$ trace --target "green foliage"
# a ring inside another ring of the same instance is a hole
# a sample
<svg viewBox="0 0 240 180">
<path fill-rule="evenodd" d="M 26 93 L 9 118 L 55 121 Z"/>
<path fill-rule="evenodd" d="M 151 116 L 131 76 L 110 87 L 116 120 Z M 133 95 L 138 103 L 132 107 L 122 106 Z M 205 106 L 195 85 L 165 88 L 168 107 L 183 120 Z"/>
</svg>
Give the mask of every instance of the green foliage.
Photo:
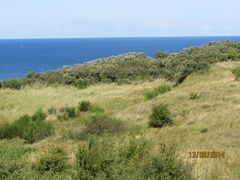
<svg viewBox="0 0 240 180">
<path fill-rule="evenodd" d="M 191 92 L 189 96 L 189 99 L 194 100 L 200 97 L 197 93 L 195 93 Z"/>
<path fill-rule="evenodd" d="M 161 52 L 162 51 L 157 51 L 155 54 L 155 58 L 159 59 L 158 58 L 160 59 L 165 58 L 169 55 L 169 53 Z"/>
<path fill-rule="evenodd" d="M 91 83 L 89 80 L 85 79 L 84 80 L 80 79 L 75 81 L 74 82 L 74 86 L 75 86 L 79 89 L 84 89 L 88 87 Z"/>
<path fill-rule="evenodd" d="M 172 147 L 169 148 L 161 151 L 161 153 L 154 157 L 152 157 L 146 162 L 144 170 L 144 175 L 145 179 L 167 180 L 171 180 L 175 179 L 180 180 L 190 180 L 194 179 L 191 174 L 191 167 L 183 162 L 184 161 L 178 160 L 175 151 L 176 150 Z"/>
<path fill-rule="evenodd" d="M 136 139 L 138 138 L 133 137 L 128 140 L 124 139 L 124 137 L 119 140 L 109 137 L 105 137 L 103 138 L 95 138 L 91 139 L 88 143 L 84 145 L 79 147 L 78 153 L 76 157 L 77 161 L 77 177 L 84 180 L 93 179 L 137 179 L 141 180 L 148 179 L 164 179 L 165 176 L 169 179 L 192 179 L 191 172 L 191 168 L 186 164 L 176 158 L 175 153 L 168 153 L 165 151 L 157 151 L 158 156 L 154 156 L 151 151 L 151 147 L 149 143 L 143 138 Z"/>
<path fill-rule="evenodd" d="M 75 108 L 76 107 L 66 107 L 64 110 L 67 115 L 69 118 L 73 118 L 78 116 L 78 114 Z"/>
<path fill-rule="evenodd" d="M 114 133 L 119 132 L 123 130 L 123 124 L 119 120 L 106 115 L 100 114 L 96 114 L 92 116 L 91 116 L 87 122 L 86 125 L 86 130 L 85 128 L 84 134 L 90 134 L 101 135 L 105 133 Z"/>
<path fill-rule="evenodd" d="M 86 112 L 91 110 L 92 103 L 91 105 L 90 101 L 89 101 L 84 100 L 80 102 L 78 107 L 81 113 L 82 112 Z"/>
<path fill-rule="evenodd" d="M 104 109 L 98 105 L 96 104 L 92 104 L 90 110 L 91 112 L 96 113 L 100 113 L 104 112 Z"/>
<path fill-rule="evenodd" d="M 177 85 L 183 82 L 191 73 L 198 72 L 203 72 L 208 70 L 210 64 L 225 61 L 238 61 L 240 58 L 240 42 L 226 41 L 224 42 L 211 42 L 203 46 L 196 47 L 185 49 L 178 53 L 166 53 L 158 51 L 156 53 L 156 58 L 152 59 L 146 56 L 142 53 L 129 53 L 107 58 L 104 58 L 82 64 L 62 68 L 58 70 L 41 73 L 32 72 L 27 74 L 25 78 L 1 81 L 0 84 L 0 88 L 9 88 L 18 89 L 27 84 L 39 83 L 49 85 L 72 85 L 82 89 L 87 87 L 92 84 L 100 82 L 108 83 L 115 82 L 120 84 L 123 82 L 130 82 L 136 80 L 149 80 L 157 78 L 165 78 L 169 80 L 175 81 Z"/>
<path fill-rule="evenodd" d="M 98 105 L 97 104 L 93 104 L 89 101 L 84 100 L 80 102 L 78 108 L 80 112 L 88 112 L 88 111 L 97 113 L 104 112 L 104 109 Z"/>
<path fill-rule="evenodd" d="M 52 124 L 47 122 L 43 121 L 45 118 L 44 113 L 40 111 L 38 111 L 31 117 L 27 115 L 25 115 L 21 117 L 14 122 L 10 124 L 10 123 L 5 124 L 0 127 L 0 139 L 10 139 L 18 137 L 22 139 L 24 139 L 29 143 L 33 143 L 39 140 L 41 140 L 50 135 L 53 133 L 53 129 Z"/>
<path fill-rule="evenodd" d="M 150 125 L 152 127 L 159 128 L 172 124 L 172 120 L 173 122 L 171 115 L 170 111 L 169 111 L 167 106 L 163 104 L 160 104 L 160 105 L 153 107 L 152 112 L 150 116 L 149 126 Z"/>
<path fill-rule="evenodd" d="M 224 42 L 212 42 L 207 44 L 203 46 L 196 47 L 185 49 L 179 53 L 175 53 L 171 54 L 164 59 L 164 68 L 168 73 L 165 74 L 167 79 L 173 80 L 178 84 L 182 83 L 186 78 L 189 75 L 194 72 L 204 71 L 208 70 L 210 64 L 218 62 L 226 61 L 230 60 L 235 61 L 239 60 L 240 56 L 240 42 L 226 41 Z"/>
<path fill-rule="evenodd" d="M 147 100 L 154 99 L 152 98 L 159 96 L 157 95 L 163 94 L 169 91 L 171 91 L 171 86 L 170 86 L 166 84 L 163 84 L 155 88 L 151 89 L 145 91 L 144 95 L 146 100 Z"/>
<path fill-rule="evenodd" d="M 61 120 L 67 120 L 69 119 L 78 117 L 79 113 L 75 107 L 63 107 L 65 108 L 60 108 L 60 114 L 58 115 L 58 119 Z"/>
<path fill-rule="evenodd" d="M 112 139 L 108 138 L 99 140 L 96 138 L 91 139 L 89 143 L 85 145 L 80 147 L 77 156 L 77 166 L 78 178 L 85 180 L 90 179 L 136 179 L 138 170 L 140 166 L 141 161 L 140 160 L 144 155 L 145 149 L 147 142 L 143 140 L 137 140 L 135 139 L 130 142 L 122 141 L 119 144 Z"/>
<path fill-rule="evenodd" d="M 52 107 L 48 109 L 48 113 L 49 115 L 56 114 L 57 113 L 57 109 L 53 107 Z"/>
<path fill-rule="evenodd" d="M 73 85 L 81 89 L 85 88 L 94 83 L 103 82 L 107 83 L 114 82 L 120 83 L 123 82 L 129 82 L 135 80 L 160 78 L 164 78 L 175 81 L 177 85 L 181 83 L 187 78 L 187 76 L 194 72 L 203 72 L 209 69 L 209 64 L 217 62 L 232 60 L 230 61 L 240 60 L 240 42 L 226 41 L 224 42 L 212 42 L 202 46 L 185 49 L 178 53 L 166 53 L 158 51 L 156 53 L 156 59 L 154 60 L 146 56 L 142 53 L 129 53 L 107 58 L 100 59 L 82 64 L 62 68 L 58 70 L 41 73 L 32 72 L 27 74 L 25 78 L 19 79 L 7 80 L 0 82 L 0 88 L 9 88 L 18 89 L 27 84 L 37 83 L 36 82 L 48 85 Z"/>
<path fill-rule="evenodd" d="M 74 118 L 78 116 L 78 114 L 75 108 L 76 107 L 65 107 L 64 109 L 63 107 L 63 112 L 68 116 L 66 117 L 73 118 Z"/>
<path fill-rule="evenodd" d="M 24 146 L 23 142 L 22 142 L 18 140 L 13 140 L 9 141 L 0 141 L 0 179 L 4 180 L 5 179 L 21 179 L 22 172 L 24 167 L 24 157 L 29 151 L 30 153 L 30 149 Z"/>
<path fill-rule="evenodd" d="M 24 84 L 24 81 L 21 79 L 9 79 L 11 80 L 6 80 L 0 81 L 0 88 L 7 88 L 19 90 L 20 88 L 21 90 L 22 84 Z"/>
<path fill-rule="evenodd" d="M 232 71 L 235 76 L 235 79 L 239 81 L 240 79 L 240 66 L 237 67 Z"/>
<path fill-rule="evenodd" d="M 51 85 L 52 84 L 56 84 L 73 85 L 81 89 L 85 88 L 94 83 L 101 82 L 109 83 L 112 82 L 128 82 L 133 80 L 146 79 L 160 76 L 159 69 L 154 67 L 154 63 L 152 63 L 151 59 L 142 53 L 129 53 L 107 58 L 100 59 L 82 64 L 60 69 L 60 70 L 45 72 L 47 73 L 29 73 L 26 77 L 30 83 L 39 82 L 45 84 Z"/>
<path fill-rule="evenodd" d="M 58 148 L 56 149 L 55 149 L 51 152 L 47 154 L 44 155 L 33 164 L 32 168 L 42 174 L 48 172 L 54 173 L 55 174 L 61 172 L 65 170 L 67 166 L 66 159 L 66 155 L 64 151 Z"/>
<path fill-rule="evenodd" d="M 39 109 L 33 114 L 32 119 L 34 121 L 44 121 L 46 119 L 47 115 L 45 112 L 44 113 L 42 109 Z"/>
</svg>

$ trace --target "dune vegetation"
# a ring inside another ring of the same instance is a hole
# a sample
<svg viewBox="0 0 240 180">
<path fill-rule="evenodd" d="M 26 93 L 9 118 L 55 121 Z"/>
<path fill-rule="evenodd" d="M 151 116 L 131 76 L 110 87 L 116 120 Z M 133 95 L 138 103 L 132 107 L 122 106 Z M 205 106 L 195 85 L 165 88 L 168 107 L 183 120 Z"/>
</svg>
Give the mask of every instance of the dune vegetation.
<svg viewBox="0 0 240 180">
<path fill-rule="evenodd" d="M 198 179 L 202 180 L 211 179 L 239 179 L 240 155 L 240 120 L 239 116 L 240 102 L 240 84 L 239 80 L 240 54 L 240 42 L 217 42 L 198 47 L 190 48 L 178 53 L 156 53 L 156 58 L 152 59 L 140 53 L 132 53 L 108 58 L 44 73 L 31 73 L 21 79 L 1 81 L 0 96 L 0 179 L 170 179 Z M 225 156 L 221 158 L 190 158 L 189 151 L 217 151 L 224 152 Z"/>
</svg>

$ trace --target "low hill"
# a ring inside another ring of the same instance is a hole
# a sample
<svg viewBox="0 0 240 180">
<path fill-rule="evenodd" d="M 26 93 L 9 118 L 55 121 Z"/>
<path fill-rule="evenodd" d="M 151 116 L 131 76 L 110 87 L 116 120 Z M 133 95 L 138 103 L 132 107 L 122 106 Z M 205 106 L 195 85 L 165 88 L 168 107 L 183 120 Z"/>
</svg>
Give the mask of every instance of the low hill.
<svg viewBox="0 0 240 180">
<path fill-rule="evenodd" d="M 36 83 L 51 85 L 73 85 L 82 88 L 86 88 L 87 86 L 101 82 L 108 83 L 114 82 L 121 83 L 128 83 L 134 80 L 149 80 L 159 78 L 164 78 L 172 81 L 176 83 L 176 85 L 184 81 L 185 78 L 192 73 L 198 71 L 203 71 L 208 70 L 209 64 L 225 61 L 237 61 L 240 57 L 240 42 L 227 41 L 223 42 L 212 42 L 202 46 L 185 49 L 178 53 L 168 53 L 156 52 L 156 58 L 151 58 L 146 56 L 142 53 L 129 53 L 111 57 L 99 59 L 82 64 L 71 66 L 66 66 L 58 70 L 41 73 L 32 72 L 27 74 L 25 78 L 9 80 L 0 82 L 0 87 L 6 87 L 18 89 L 26 85 L 30 85 Z"/>
</svg>

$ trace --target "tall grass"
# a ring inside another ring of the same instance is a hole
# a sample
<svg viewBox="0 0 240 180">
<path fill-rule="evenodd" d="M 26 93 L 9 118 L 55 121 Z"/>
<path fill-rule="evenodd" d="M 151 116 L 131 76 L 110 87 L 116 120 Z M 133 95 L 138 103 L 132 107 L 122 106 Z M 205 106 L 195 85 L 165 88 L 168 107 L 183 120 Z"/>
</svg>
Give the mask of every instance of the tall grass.
<svg viewBox="0 0 240 180">
<path fill-rule="evenodd" d="M 171 86 L 170 86 L 166 84 L 163 84 L 155 88 L 146 90 L 144 93 L 145 98 L 146 100 L 150 100 L 156 97 L 161 94 L 163 94 L 169 91 L 171 91 Z"/>
</svg>

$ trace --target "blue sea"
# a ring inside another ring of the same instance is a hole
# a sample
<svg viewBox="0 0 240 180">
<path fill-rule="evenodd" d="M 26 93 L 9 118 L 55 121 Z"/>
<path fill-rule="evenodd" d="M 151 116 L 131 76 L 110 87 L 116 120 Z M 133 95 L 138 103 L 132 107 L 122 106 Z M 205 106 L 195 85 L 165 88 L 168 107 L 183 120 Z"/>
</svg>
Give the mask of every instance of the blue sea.
<svg viewBox="0 0 240 180">
<path fill-rule="evenodd" d="M 111 56 L 129 52 L 143 52 L 147 55 L 153 57 L 156 51 L 159 50 L 169 52 L 178 52 L 185 48 L 205 44 L 211 41 L 235 40 L 240 41 L 240 37 L 157 37 L 155 38 L 90 38 L 68 39 L 30 39 L 26 40 L 22 39 L 16 40 L 0 40 L 0 79 L 6 79 L 20 77 L 24 76 L 27 73 L 33 71 L 41 72 L 60 68 L 64 65 L 72 65 L 82 63 L 99 58 Z"/>
</svg>

